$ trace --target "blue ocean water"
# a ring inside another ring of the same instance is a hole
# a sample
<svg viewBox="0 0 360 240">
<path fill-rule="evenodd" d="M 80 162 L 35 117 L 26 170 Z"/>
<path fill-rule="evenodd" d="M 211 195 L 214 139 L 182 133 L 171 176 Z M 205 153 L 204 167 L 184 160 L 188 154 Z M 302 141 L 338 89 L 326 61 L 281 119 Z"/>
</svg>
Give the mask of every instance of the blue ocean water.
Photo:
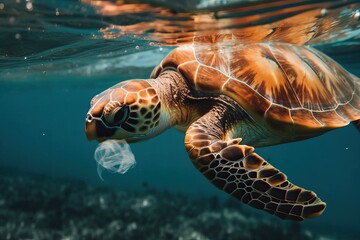
<svg viewBox="0 0 360 240">
<path fill-rule="evenodd" d="M 157 26 L 173 20 L 188 22 L 206 14 L 215 11 L 227 15 L 219 20 L 242 17 L 242 12 L 237 14 L 230 11 L 242 6 L 240 1 L 207 1 L 188 1 L 181 7 L 172 4 L 167 5 L 166 1 L 151 1 L 132 6 L 130 1 L 122 4 L 109 1 L 13 1 L 0 1 L 0 110 L 0 167 L 5 169 L 9 167 L 26 172 L 44 174 L 54 177 L 79 179 L 96 186 L 109 186 L 127 190 L 142 191 L 144 183 L 158 189 L 165 189 L 174 193 L 182 193 L 190 197 L 205 197 L 214 195 L 223 200 L 228 198 L 227 194 L 215 189 L 193 166 L 186 153 L 183 142 L 184 135 L 172 129 L 149 141 L 131 145 L 138 164 L 124 175 L 104 173 L 104 182 L 97 176 L 96 163 L 93 156 L 97 143 L 87 141 L 84 131 L 84 120 L 92 96 L 123 80 L 135 78 L 147 79 L 153 68 L 174 48 L 168 39 L 179 38 L 182 24 L 174 24 L 177 30 L 165 30 Z M 360 207 L 359 203 L 360 164 L 359 133 L 354 126 L 350 125 L 309 140 L 258 149 L 258 153 L 284 172 L 293 183 L 315 191 L 327 204 L 327 209 L 321 217 L 305 221 L 302 225 L 331 233 L 350 232 L 360 238 Z M 355 21 L 355 26 L 351 25 L 343 38 L 335 37 L 324 44 L 315 42 L 315 46 L 327 53 L 352 73 L 360 77 L 360 29 L 355 15 L 347 21 Z M 274 19 L 264 19 L 253 24 L 264 24 L 314 9 L 323 9 L 321 5 L 312 8 L 293 11 L 285 15 L 277 15 Z M 356 2 L 345 3 L 338 1 L 339 7 L 347 7 L 350 13 L 355 13 L 359 6 Z M 294 1 L 288 8 L 302 6 L 306 2 Z M 277 11 L 285 6 L 274 6 L 266 11 Z M 190 35 L 197 30 L 185 28 Z M 262 15 L 255 9 L 253 15 Z M 259 215 L 268 217 L 265 212 Z M 237 27 L 248 27 L 252 24 Z M 281 221 L 274 217 L 273 221 Z"/>
</svg>

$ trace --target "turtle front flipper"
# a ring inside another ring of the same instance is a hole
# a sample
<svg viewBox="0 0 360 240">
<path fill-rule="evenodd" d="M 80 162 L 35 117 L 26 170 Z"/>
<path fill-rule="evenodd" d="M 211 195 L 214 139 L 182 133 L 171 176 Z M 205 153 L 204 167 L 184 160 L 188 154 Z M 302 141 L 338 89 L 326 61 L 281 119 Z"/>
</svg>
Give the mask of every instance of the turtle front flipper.
<svg viewBox="0 0 360 240">
<path fill-rule="evenodd" d="M 260 156 L 253 152 L 254 148 L 244 145 L 240 145 L 241 139 L 228 139 L 226 132 L 226 124 L 224 113 L 220 110 L 215 108 L 192 124 L 186 132 L 185 145 L 189 155 L 196 167 L 203 173 L 205 177 L 217 187 L 253 207 L 264 210 L 281 218 L 300 221 L 321 215 L 327 205 L 319 199 L 314 192 L 299 187 L 294 185 L 288 181 L 286 175 L 268 163 Z"/>
</svg>

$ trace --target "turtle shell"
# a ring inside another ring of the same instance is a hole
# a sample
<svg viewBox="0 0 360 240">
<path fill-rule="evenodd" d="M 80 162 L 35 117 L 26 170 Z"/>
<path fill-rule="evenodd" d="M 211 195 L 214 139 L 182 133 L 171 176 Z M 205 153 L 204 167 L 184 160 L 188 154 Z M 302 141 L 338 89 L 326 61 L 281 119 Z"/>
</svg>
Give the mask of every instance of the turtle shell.
<svg viewBox="0 0 360 240">
<path fill-rule="evenodd" d="M 306 46 L 298 46 L 285 43 L 251 43 L 243 44 L 235 42 L 230 38 L 216 39 L 216 36 L 209 36 L 208 43 L 203 39 L 201 43 L 178 47 L 169 54 L 152 73 L 151 77 L 155 78 L 165 69 L 170 68 L 177 69 L 194 89 L 205 95 L 211 93 L 225 94 L 233 99 L 257 121 L 262 121 L 279 130 L 294 129 L 298 132 L 314 130 L 314 128 L 329 129 L 344 126 L 350 122 L 360 118 L 360 79 L 349 73 L 333 60 L 316 49 Z"/>
</svg>

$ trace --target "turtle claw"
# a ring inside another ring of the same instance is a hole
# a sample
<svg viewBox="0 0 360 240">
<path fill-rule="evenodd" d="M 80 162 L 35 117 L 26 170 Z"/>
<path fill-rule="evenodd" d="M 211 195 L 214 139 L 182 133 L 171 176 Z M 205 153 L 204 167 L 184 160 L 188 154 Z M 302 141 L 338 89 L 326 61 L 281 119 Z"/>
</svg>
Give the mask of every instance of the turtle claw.
<svg viewBox="0 0 360 240">
<path fill-rule="evenodd" d="M 239 145 L 242 140 L 242 138 L 234 138 L 236 139 L 231 139 L 227 141 L 219 140 L 216 141 L 211 144 L 210 147 L 211 152 L 217 152 L 230 146 Z"/>
<path fill-rule="evenodd" d="M 240 160 L 254 151 L 254 148 L 246 145 L 231 145 L 221 150 L 219 153 L 222 158 L 227 160 L 230 161 L 236 161 Z"/>
<path fill-rule="evenodd" d="M 235 145 L 239 144 L 242 140 L 242 138 L 233 138 L 235 139 L 231 139 L 227 141 L 229 147 L 230 144 L 231 145 Z"/>
</svg>

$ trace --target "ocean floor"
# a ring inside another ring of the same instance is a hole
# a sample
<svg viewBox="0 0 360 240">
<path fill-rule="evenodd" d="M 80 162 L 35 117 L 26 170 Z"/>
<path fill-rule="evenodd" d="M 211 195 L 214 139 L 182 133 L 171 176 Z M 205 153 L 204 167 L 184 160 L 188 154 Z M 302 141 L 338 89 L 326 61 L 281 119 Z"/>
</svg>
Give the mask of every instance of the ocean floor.
<svg viewBox="0 0 360 240">
<path fill-rule="evenodd" d="M 75 180 L 69 180 L 55 179 L 44 176 L 14 173 L 0 173 L 0 239 L 24 239 L 28 240 L 53 239 L 69 240 L 86 239 L 123 239 L 172 240 L 198 240 L 213 239 L 217 240 L 234 239 L 254 240 L 259 239 L 285 239 L 289 240 L 302 239 L 306 240 L 315 239 L 323 240 L 336 238 L 320 234 L 302 228 L 300 224 L 287 221 L 279 224 L 271 215 L 267 218 L 260 217 L 248 210 L 242 208 L 242 204 L 231 200 L 221 203 L 215 198 L 192 199 L 182 195 L 156 190 L 144 183 L 144 191 L 136 192 L 126 192 L 111 188 L 94 187 Z"/>
</svg>

